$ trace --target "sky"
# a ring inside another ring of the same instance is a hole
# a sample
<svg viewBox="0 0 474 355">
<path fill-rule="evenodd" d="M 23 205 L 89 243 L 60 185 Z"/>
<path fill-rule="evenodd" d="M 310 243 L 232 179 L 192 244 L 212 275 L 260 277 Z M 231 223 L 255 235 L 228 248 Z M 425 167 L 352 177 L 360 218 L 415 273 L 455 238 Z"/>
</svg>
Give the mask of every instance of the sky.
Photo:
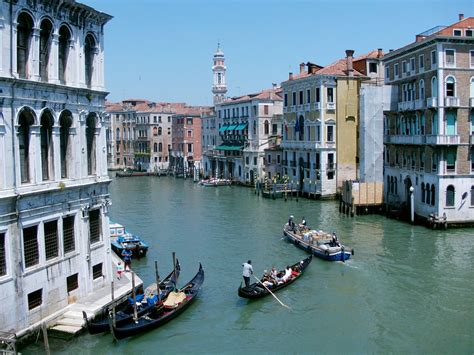
<svg viewBox="0 0 474 355">
<path fill-rule="evenodd" d="M 464 13 L 466 17 L 474 16 L 474 0 L 77 0 L 114 17 L 105 25 L 105 59 L 106 87 L 109 92 L 108 100 L 115 102 L 132 98 L 140 98 L 158 102 L 185 102 L 192 105 L 212 105 L 212 59 L 219 40 L 226 59 L 228 96 L 237 96 L 261 91 L 287 79 L 289 72 L 298 73 L 299 63 L 309 61 L 325 66 L 344 56 L 346 49 L 354 49 L 357 56 L 381 47 L 386 53 L 390 49 L 396 49 L 414 41 L 415 35 L 438 25 L 449 25 L 458 21 L 458 14 Z"/>
</svg>

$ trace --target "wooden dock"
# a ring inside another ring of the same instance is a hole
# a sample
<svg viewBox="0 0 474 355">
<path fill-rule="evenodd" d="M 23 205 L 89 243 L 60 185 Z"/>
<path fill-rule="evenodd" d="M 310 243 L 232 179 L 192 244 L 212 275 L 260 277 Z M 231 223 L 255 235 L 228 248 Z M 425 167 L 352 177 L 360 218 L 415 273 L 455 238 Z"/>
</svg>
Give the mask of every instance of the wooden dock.
<svg viewBox="0 0 474 355">
<path fill-rule="evenodd" d="M 351 216 L 370 213 L 381 209 L 383 205 L 383 182 L 362 182 L 349 180 L 345 180 L 343 184 L 339 202 L 339 212 Z"/>
</svg>

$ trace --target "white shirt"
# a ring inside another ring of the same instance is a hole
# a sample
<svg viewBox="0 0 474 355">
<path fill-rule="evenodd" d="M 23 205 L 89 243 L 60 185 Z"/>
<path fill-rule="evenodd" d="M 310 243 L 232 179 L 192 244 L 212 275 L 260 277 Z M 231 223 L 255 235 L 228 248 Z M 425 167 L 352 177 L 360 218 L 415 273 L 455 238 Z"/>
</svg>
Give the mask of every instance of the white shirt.
<svg viewBox="0 0 474 355">
<path fill-rule="evenodd" d="M 243 276 L 248 277 L 250 277 L 253 272 L 253 268 L 252 265 L 248 264 L 249 263 L 244 263 L 243 266 Z"/>
</svg>

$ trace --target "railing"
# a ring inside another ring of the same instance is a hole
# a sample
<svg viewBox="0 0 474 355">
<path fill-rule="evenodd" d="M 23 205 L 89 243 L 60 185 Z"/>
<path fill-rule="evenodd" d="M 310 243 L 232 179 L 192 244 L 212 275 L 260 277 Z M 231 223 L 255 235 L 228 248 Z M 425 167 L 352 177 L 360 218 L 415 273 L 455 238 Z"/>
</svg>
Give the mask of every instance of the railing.
<svg viewBox="0 0 474 355">
<path fill-rule="evenodd" d="M 311 105 L 312 104 L 308 103 L 304 105 L 304 110 L 307 112 L 311 110 Z"/>
<path fill-rule="evenodd" d="M 313 109 L 316 110 L 320 110 L 321 106 L 320 102 L 316 102 L 314 103 L 313 104 Z"/>
<path fill-rule="evenodd" d="M 429 135 L 425 137 L 426 139 L 426 144 L 435 145 L 456 145 L 460 144 L 460 136 L 458 135 Z"/>
<path fill-rule="evenodd" d="M 287 141 L 282 141 L 280 145 L 282 148 L 293 149 L 306 149 L 311 150 L 321 148 L 324 146 L 321 142 L 307 141 L 285 140 Z"/>
<path fill-rule="evenodd" d="M 394 144 L 420 145 L 424 143 L 424 136 L 416 135 L 417 136 L 405 135 L 385 135 L 384 138 L 384 142 Z"/>
<path fill-rule="evenodd" d="M 415 104 L 414 106 L 414 101 L 406 101 L 404 102 L 399 102 L 398 105 L 398 111 L 401 111 L 414 110 Z"/>
<path fill-rule="evenodd" d="M 294 106 L 291 106 L 291 112 L 296 112 L 296 106 L 292 105 Z"/>
<path fill-rule="evenodd" d="M 285 106 L 283 108 L 283 113 L 288 113 L 288 108 L 289 107 Z"/>
<path fill-rule="evenodd" d="M 335 110 L 336 106 L 337 105 L 333 102 L 327 102 L 326 106 L 327 110 Z"/>
<path fill-rule="evenodd" d="M 420 100 L 415 100 L 415 102 L 414 106 L 415 110 L 421 110 L 425 108 L 426 107 L 425 100 L 423 99 L 418 99 Z"/>
<path fill-rule="evenodd" d="M 303 111 L 303 107 L 305 107 L 301 104 L 297 106 L 297 111 L 299 112 Z"/>
<path fill-rule="evenodd" d="M 438 107 L 438 98 L 436 97 L 431 97 L 426 99 L 426 106 L 429 108 L 434 108 Z"/>
<path fill-rule="evenodd" d="M 459 107 L 459 98 L 457 97 L 445 97 L 445 107 Z"/>
</svg>

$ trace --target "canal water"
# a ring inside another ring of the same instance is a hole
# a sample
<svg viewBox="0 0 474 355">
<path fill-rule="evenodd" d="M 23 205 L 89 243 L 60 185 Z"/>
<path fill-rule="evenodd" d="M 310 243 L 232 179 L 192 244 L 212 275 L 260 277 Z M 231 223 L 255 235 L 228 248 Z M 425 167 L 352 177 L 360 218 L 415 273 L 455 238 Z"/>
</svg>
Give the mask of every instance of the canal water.
<svg viewBox="0 0 474 355">
<path fill-rule="evenodd" d="M 111 335 L 82 335 L 70 341 L 50 339 L 52 353 L 71 354 L 214 353 L 441 353 L 473 354 L 474 347 L 474 229 L 453 229 L 446 231 L 436 231 L 395 221 L 376 215 L 352 218 L 339 215 L 337 203 L 333 201 L 287 200 L 271 200 L 255 195 L 253 189 L 233 186 L 213 188 L 201 186 L 190 181 L 168 177 L 115 178 L 109 187 L 113 203 L 110 213 L 112 220 L 124 224 L 129 231 L 144 238 L 151 246 L 147 257 L 134 262 L 132 266 L 146 284 L 154 281 L 154 261 L 158 260 L 161 276 L 172 269 L 171 253 L 175 250 L 182 266 L 180 285 L 184 284 L 195 274 L 201 261 L 205 271 L 205 281 L 199 298 L 187 311 L 165 326 L 136 337 L 114 342 Z M 280 268 L 304 258 L 305 252 L 282 240 L 282 228 L 290 214 L 298 221 L 304 215 L 310 227 L 336 233 L 346 245 L 355 249 L 355 255 L 347 262 L 328 262 L 315 258 L 304 275 L 291 286 L 276 294 L 291 310 L 286 309 L 270 296 L 256 301 L 249 301 L 236 296 L 241 279 L 242 263 L 251 258 L 255 273 L 259 276 L 273 265 Z M 22 350 L 25 354 L 44 351 L 40 341 Z"/>
</svg>

